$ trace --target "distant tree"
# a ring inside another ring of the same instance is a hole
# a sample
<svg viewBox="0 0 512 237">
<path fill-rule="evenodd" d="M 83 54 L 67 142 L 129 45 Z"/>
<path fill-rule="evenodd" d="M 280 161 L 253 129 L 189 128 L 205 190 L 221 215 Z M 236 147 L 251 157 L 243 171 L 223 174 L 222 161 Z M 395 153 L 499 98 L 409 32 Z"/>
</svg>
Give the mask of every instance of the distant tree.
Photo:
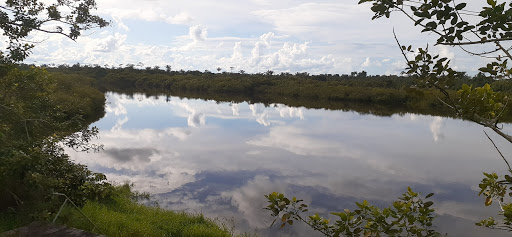
<svg viewBox="0 0 512 237">
<path fill-rule="evenodd" d="M 166 65 L 165 68 L 166 68 L 166 72 L 169 73 L 171 72 L 172 67 L 170 65 Z"/>
<path fill-rule="evenodd" d="M 222 70 L 221 66 L 220 68 L 219 66 L 216 70 L 219 72 Z"/>
<path fill-rule="evenodd" d="M 51 34 L 59 34 L 74 40 L 81 35 L 83 31 L 96 27 L 103 27 L 108 26 L 109 22 L 96 15 L 91 15 L 91 10 L 96 9 L 96 4 L 95 0 L 75 0 L 71 1 L 67 0 L 49 1 L 27 0 L 8 0 L 0 4 L 0 28 L 3 32 L 3 35 L 7 37 L 7 49 L 0 51 L 0 64 L 20 62 L 24 60 L 29 55 L 34 44 L 26 39 L 32 31 L 38 31 Z"/>
<path fill-rule="evenodd" d="M 239 73 L 241 74 L 245 74 L 245 70 L 240 70 Z"/>
</svg>

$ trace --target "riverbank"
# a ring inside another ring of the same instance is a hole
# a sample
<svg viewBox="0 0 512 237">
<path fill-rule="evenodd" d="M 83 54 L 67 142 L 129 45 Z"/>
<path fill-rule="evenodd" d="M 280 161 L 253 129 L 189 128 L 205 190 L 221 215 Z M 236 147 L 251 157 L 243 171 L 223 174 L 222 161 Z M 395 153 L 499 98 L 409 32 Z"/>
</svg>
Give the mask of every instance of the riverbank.
<svg viewBox="0 0 512 237">
<path fill-rule="evenodd" d="M 142 195 L 132 191 L 128 185 L 114 185 L 107 180 L 104 174 L 92 172 L 86 165 L 74 163 L 61 147 L 66 146 L 78 151 L 90 152 L 102 150 L 102 146 L 93 144 L 93 139 L 98 135 L 98 129 L 88 127 L 92 123 L 103 117 L 105 113 L 105 95 L 94 86 L 94 79 L 81 75 L 73 75 L 53 72 L 49 74 L 45 69 L 36 67 L 22 68 L 11 66 L 0 69 L 0 112 L 2 116 L 0 123 L 0 216 L 0 233 L 25 226 L 35 221 L 52 221 L 64 200 L 53 194 L 58 193 L 66 194 L 80 209 L 79 211 L 68 204 L 57 220 L 57 223 L 109 236 L 231 236 L 231 232 L 199 214 L 191 214 L 161 209 L 157 207 L 148 207 L 138 203 L 136 199 Z M 80 210 L 100 228 L 93 231 L 94 227 L 80 215 Z"/>
<path fill-rule="evenodd" d="M 417 89 L 417 80 L 412 77 L 391 75 L 359 76 L 340 75 L 336 74 L 310 75 L 306 73 L 288 73 L 274 74 L 270 72 L 253 74 L 231 73 L 218 73 L 194 71 L 165 71 L 158 68 L 149 68 L 142 70 L 133 67 L 117 68 L 108 68 L 74 65 L 49 68 L 50 71 L 74 75 L 84 75 L 95 79 L 95 87 L 103 91 L 112 91 L 122 93 L 145 93 L 149 95 L 163 95 L 212 100 L 223 102 L 243 102 L 268 104 L 277 103 L 295 107 L 320 108 L 335 110 L 350 110 L 365 114 L 369 113 L 380 116 L 388 116 L 398 113 L 414 113 L 418 114 L 453 117 L 455 113 L 438 99 L 445 97 L 438 90 L 430 89 Z M 505 81 L 489 81 L 488 78 L 470 77 L 461 74 L 458 78 L 450 82 L 447 91 L 453 99 L 458 97 L 456 92 L 464 84 L 479 86 L 489 83 L 498 91 L 505 93 L 512 93 L 512 83 Z M 509 109 L 503 116 L 504 121 L 512 121 L 512 114 Z"/>
</svg>

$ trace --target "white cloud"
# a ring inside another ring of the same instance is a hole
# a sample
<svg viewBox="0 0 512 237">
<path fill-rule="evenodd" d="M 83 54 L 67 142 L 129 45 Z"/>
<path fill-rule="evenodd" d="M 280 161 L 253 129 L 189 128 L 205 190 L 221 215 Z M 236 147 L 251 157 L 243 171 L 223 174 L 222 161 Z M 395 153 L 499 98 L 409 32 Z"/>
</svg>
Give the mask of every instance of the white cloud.
<svg viewBox="0 0 512 237">
<path fill-rule="evenodd" d="M 173 16 L 167 16 L 165 19 L 165 21 L 171 24 L 189 24 L 193 22 L 194 20 L 194 18 L 187 13 L 186 12 L 182 12 L 178 14 Z"/>
<path fill-rule="evenodd" d="M 110 35 L 105 38 L 97 40 L 98 42 L 99 40 L 98 47 L 95 51 L 104 52 L 113 52 L 120 48 L 123 44 L 125 41 L 127 37 L 127 35 L 120 34 L 118 33 L 113 34 L 115 35 Z"/>
<path fill-rule="evenodd" d="M 371 62 L 369 57 L 367 57 L 365 61 L 365 62 L 362 63 L 361 67 L 369 67 Z"/>
<path fill-rule="evenodd" d="M 189 35 L 191 39 L 195 42 L 205 41 L 207 38 L 208 32 L 206 28 L 201 25 L 196 25 L 189 28 Z"/>
<path fill-rule="evenodd" d="M 267 32 L 269 33 L 266 33 L 260 36 L 259 39 L 263 41 L 263 42 L 266 46 L 268 48 L 272 47 L 271 46 L 271 39 L 276 35 L 272 32 Z"/>
<path fill-rule="evenodd" d="M 220 66 L 226 70 L 231 67 L 251 73 L 272 70 L 276 72 L 299 72 L 345 74 L 362 68 L 372 74 L 398 74 L 403 68 L 398 69 L 394 64 L 403 60 L 392 35 L 392 28 L 395 27 L 400 40 L 405 44 L 413 44 L 417 47 L 436 40 L 434 36 L 419 33 L 412 23 L 399 14 L 394 14 L 391 19 L 371 21 L 372 12 L 367 4 L 333 2 L 328 0 L 308 1 L 273 1 L 259 0 L 245 1 L 225 0 L 218 2 L 204 0 L 167 2 L 163 0 L 146 1 L 142 4 L 134 0 L 109 0 L 98 3 L 98 13 L 108 19 L 112 19 L 115 24 L 97 32 L 91 31 L 85 32 L 76 43 L 60 36 L 34 33 L 33 42 L 43 42 L 37 45 L 27 62 L 41 64 L 62 63 L 73 64 L 78 62 L 84 64 L 114 65 L 143 62 L 147 66 L 160 66 L 171 65 L 174 69 L 197 70 L 214 70 Z M 472 59 L 458 49 L 444 46 L 433 50 L 451 59 L 456 68 L 469 70 L 474 73 L 474 65 L 485 63 L 478 59 Z"/>
<path fill-rule="evenodd" d="M 243 57 L 242 52 L 241 46 L 242 42 L 236 42 L 234 47 L 233 50 L 232 59 L 235 60 L 242 60 Z"/>
</svg>

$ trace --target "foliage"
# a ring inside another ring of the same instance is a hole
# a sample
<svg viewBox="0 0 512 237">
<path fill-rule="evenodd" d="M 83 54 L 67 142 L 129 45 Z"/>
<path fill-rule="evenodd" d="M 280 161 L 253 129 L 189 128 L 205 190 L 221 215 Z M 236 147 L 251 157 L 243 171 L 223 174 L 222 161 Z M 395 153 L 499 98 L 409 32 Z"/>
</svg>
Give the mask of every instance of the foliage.
<svg viewBox="0 0 512 237">
<path fill-rule="evenodd" d="M 481 195 L 485 196 L 485 205 L 490 206 L 494 200 L 498 201 L 501 210 L 500 213 L 503 217 L 503 223 L 498 223 L 500 222 L 491 217 L 485 220 L 480 221 L 475 225 L 482 226 L 491 228 L 512 231 L 512 203 L 508 202 L 503 202 L 506 196 L 512 197 L 512 177 L 508 175 L 504 175 L 504 180 L 500 180 L 499 176 L 495 173 L 484 173 L 485 177 L 479 185 L 480 189 L 479 196 Z"/>
<path fill-rule="evenodd" d="M 96 27 L 105 27 L 110 23 L 99 17 L 90 13 L 96 8 L 96 4 L 95 0 L 68 0 L 48 1 L 26 0 L 8 0 L 0 4 L 0 28 L 5 36 L 8 38 L 8 46 L 6 51 L 0 51 L 0 65 L 22 61 L 30 55 L 30 51 L 35 45 L 25 40 L 33 30 L 51 34 L 60 34 L 74 40 L 80 36 L 82 31 Z"/>
<path fill-rule="evenodd" d="M 340 219 L 331 224 L 331 219 L 321 218 L 317 212 L 306 219 L 301 214 L 308 212 L 308 206 L 298 199 L 294 197 L 290 200 L 282 194 L 275 192 L 265 196 L 270 204 L 265 209 L 270 210 L 273 216 L 277 217 L 273 223 L 277 221 L 281 223 L 281 229 L 287 225 L 293 225 L 294 220 L 303 222 L 326 236 L 380 236 L 384 234 L 388 236 L 440 236 L 440 234 L 432 229 L 432 222 L 435 217 L 433 214 L 435 210 L 431 208 L 433 201 L 423 201 L 434 194 L 429 194 L 424 199 L 408 187 L 408 191 L 395 201 L 389 207 L 382 209 L 368 203 L 366 200 L 360 203 L 356 202 L 358 209 L 351 211 L 346 209 L 342 212 L 332 212 L 331 214 Z"/>
<path fill-rule="evenodd" d="M 302 106 L 310 108 L 319 108 L 353 110 L 362 113 L 370 113 L 389 116 L 395 113 L 402 113 L 406 112 L 447 116 L 452 114 L 436 97 L 423 91 L 409 89 L 415 82 L 415 78 L 402 76 L 367 76 L 363 78 L 354 76 L 333 74 L 309 75 L 302 73 L 285 73 L 266 75 L 262 73 L 250 74 L 246 73 L 242 74 L 236 73 L 214 74 L 209 72 L 189 71 L 167 71 L 151 69 L 151 71 L 135 69 L 131 67 L 119 68 L 103 68 L 98 66 L 76 65 L 70 66 L 62 65 L 47 69 L 52 72 L 66 73 L 68 75 L 83 75 L 95 78 L 97 87 L 105 91 L 116 91 L 125 93 L 136 92 L 142 92 L 154 94 L 160 94 L 164 93 L 173 95 L 206 99 L 214 99 L 220 101 L 245 101 L 265 103 L 280 103 L 292 106 Z M 460 76 L 449 91 L 455 97 L 457 88 L 464 83 L 482 85 L 486 83 L 477 82 L 473 83 L 472 77 Z"/>
<path fill-rule="evenodd" d="M 89 129 L 87 124 L 100 118 L 104 115 L 104 107 L 105 99 L 102 93 L 87 84 L 91 80 L 84 77 L 75 77 L 72 82 L 68 78 L 57 75 L 51 75 L 43 69 L 34 67 L 22 70 L 12 66 L 1 79 L 0 88 L 0 149 L 0 205 L 0 211 L 6 211 L 23 213 L 37 219 L 44 219 L 55 210 L 58 205 L 53 196 L 53 192 L 61 192 L 66 194 L 79 205 L 83 205 L 87 199 L 92 200 L 108 199 L 111 185 L 107 183 L 104 175 L 92 172 L 85 166 L 72 162 L 64 152 L 62 145 L 66 145 L 78 150 L 93 151 L 102 147 L 88 143 L 99 133 L 96 128 Z"/>
<path fill-rule="evenodd" d="M 389 18 L 393 11 L 401 12 L 425 32 L 437 35 L 436 45 L 458 46 L 470 55 L 488 58 L 493 60 L 485 66 L 478 68 L 482 75 L 488 75 L 492 80 L 512 79 L 512 68 L 508 65 L 508 61 L 512 60 L 511 49 L 502 45 L 507 41 L 512 40 L 511 24 L 512 26 L 512 2 L 488 0 L 480 12 L 466 10 L 467 2 L 456 3 L 452 0 L 413 1 L 395 0 L 360 0 L 360 3 L 372 2 L 371 10 L 375 13 L 373 19 L 381 18 L 383 16 Z M 428 52 L 428 46 L 424 49 L 412 50 L 412 46 L 402 46 L 397 38 L 397 42 L 403 55 L 407 61 L 406 73 L 413 75 L 421 79 L 422 85 L 435 88 L 444 94 L 443 102 L 455 111 L 457 115 L 491 129 L 506 140 L 512 143 L 512 136 L 503 132 L 498 124 L 508 101 L 507 97 L 492 90 L 489 84 L 476 88 L 464 84 L 458 92 L 458 99 L 453 99 L 446 91 L 449 84 L 455 77 L 457 73 L 449 67 L 450 61 L 446 58 L 441 58 L 437 55 L 433 56 Z M 493 200 L 498 200 L 501 209 L 500 213 L 504 216 L 503 224 L 499 225 L 493 217 L 482 221 L 476 225 L 512 231 L 512 203 L 503 201 L 508 189 L 512 188 L 512 179 L 509 175 L 505 175 L 503 180 L 499 180 L 499 176 L 494 173 L 490 174 L 484 173 L 485 177 L 480 184 L 480 195 L 484 194 L 486 207 L 491 205 Z M 493 50 L 480 50 L 484 47 L 479 47 L 480 51 L 467 48 L 474 45 L 486 45 L 493 46 Z M 506 159 L 488 135 L 491 141 L 509 167 L 509 171 L 512 175 L 512 170 Z M 472 15 L 472 22 L 464 20 L 467 15 Z M 409 59 L 409 54 L 415 54 L 414 59 Z M 500 82 L 498 87 L 503 87 L 506 83 Z"/>
<path fill-rule="evenodd" d="M 129 185 L 125 185 L 114 187 L 113 196 L 112 201 L 102 202 L 89 201 L 83 206 L 82 210 L 86 216 L 90 218 L 98 227 L 101 232 L 94 231 L 99 234 L 102 233 L 108 236 L 170 236 L 230 236 L 228 231 L 219 227 L 216 223 L 200 214 L 194 215 L 181 212 L 175 212 L 168 210 L 164 210 L 157 207 L 151 207 L 139 204 L 135 200 Z M 71 208 L 66 208 L 58 219 L 58 222 L 77 228 L 92 231 L 94 227 L 87 220 L 83 218 L 79 212 Z"/>
<path fill-rule="evenodd" d="M 511 48 L 506 49 L 501 43 L 512 40 L 512 34 L 509 27 L 512 22 L 509 16 L 512 12 L 512 4 L 500 3 L 493 0 L 489 0 L 479 13 L 470 19 L 476 19 L 475 23 L 466 21 L 464 15 L 476 13 L 466 10 L 467 3 L 457 3 L 452 0 L 440 0 L 415 2 L 399 0 L 360 0 L 359 3 L 372 2 L 371 9 L 374 13 L 373 20 L 384 16 L 389 18 L 393 11 L 401 12 L 425 32 L 437 35 L 436 45 L 458 46 L 471 55 L 484 57 L 493 59 L 494 61 L 478 69 L 483 73 L 489 74 L 493 79 L 510 79 L 512 70 L 507 65 L 508 60 L 512 60 Z M 414 75 L 420 79 L 421 85 L 436 88 L 445 95 L 441 100 L 463 118 L 471 120 L 491 129 L 512 143 L 512 137 L 502 132 L 498 125 L 502 109 L 508 98 L 492 91 L 489 85 L 484 88 L 464 86 L 459 94 L 459 99 L 452 99 L 450 95 L 446 90 L 457 74 L 450 66 L 450 60 L 429 53 L 428 47 L 419 49 L 416 53 L 411 46 L 403 46 L 396 40 L 407 62 L 406 74 Z M 485 45 L 487 44 L 494 45 L 496 50 L 476 52 L 466 47 L 474 45 Z M 416 54 L 413 58 L 409 60 L 409 54 Z"/>
</svg>

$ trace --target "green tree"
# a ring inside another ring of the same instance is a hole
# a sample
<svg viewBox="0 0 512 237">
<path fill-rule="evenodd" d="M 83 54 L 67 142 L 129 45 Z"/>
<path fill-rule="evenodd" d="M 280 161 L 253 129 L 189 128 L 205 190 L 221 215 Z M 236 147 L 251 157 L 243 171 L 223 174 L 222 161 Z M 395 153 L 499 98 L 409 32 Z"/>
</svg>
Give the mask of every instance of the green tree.
<svg viewBox="0 0 512 237">
<path fill-rule="evenodd" d="M 48 1 L 26 0 L 7 0 L 0 4 L 0 29 L 8 42 L 7 48 L 0 50 L 0 145 L 0 212 L 24 212 L 25 216 L 45 218 L 54 209 L 56 203 L 52 201 L 52 192 L 63 192 L 79 204 L 84 204 L 86 199 L 96 199 L 108 196 L 111 185 L 107 183 L 104 175 L 90 171 L 86 166 L 72 162 L 64 152 L 63 145 L 82 151 L 94 151 L 102 148 L 89 143 L 99 132 L 96 128 L 88 128 L 89 123 L 103 116 L 105 99 L 102 93 L 91 87 L 92 80 L 85 77 L 72 77 L 64 75 L 50 75 L 45 69 L 36 67 L 23 68 L 15 64 L 24 60 L 29 54 L 34 45 L 26 40 L 32 31 L 38 31 L 50 34 L 59 34 L 74 40 L 81 35 L 82 31 L 95 27 L 105 27 L 109 23 L 98 16 L 90 14 L 96 7 L 95 0 L 64 0 Z"/>
<path fill-rule="evenodd" d="M 8 39 L 8 47 L 4 50 L 0 51 L 0 64 L 10 63 L 23 61 L 30 54 L 30 50 L 34 47 L 34 43 L 28 43 L 26 39 L 32 31 L 38 31 L 50 34 L 59 34 L 74 40 L 80 36 L 82 31 L 97 27 L 105 27 L 110 23 L 99 16 L 91 14 L 91 10 L 96 9 L 96 4 L 95 0 L 60 0 L 48 2 L 49 1 L 25 0 L 7 0 L 0 4 L 0 28 Z"/>
</svg>

